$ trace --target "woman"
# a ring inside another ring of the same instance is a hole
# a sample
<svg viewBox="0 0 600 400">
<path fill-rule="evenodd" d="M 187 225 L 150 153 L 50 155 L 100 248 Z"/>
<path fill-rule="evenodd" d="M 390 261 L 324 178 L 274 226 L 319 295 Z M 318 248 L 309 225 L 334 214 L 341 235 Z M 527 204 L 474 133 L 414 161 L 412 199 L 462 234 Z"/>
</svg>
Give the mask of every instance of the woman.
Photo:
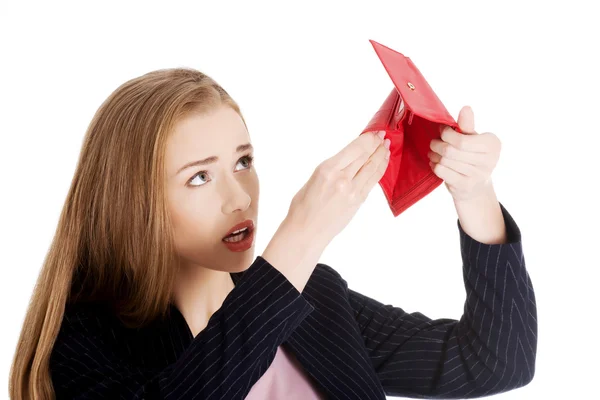
<svg viewBox="0 0 600 400">
<path fill-rule="evenodd" d="M 253 257 L 254 240 L 258 227 L 259 183 L 248 132 L 239 107 L 213 79 L 193 69 L 178 68 L 151 72 L 124 83 L 102 104 L 88 128 L 76 172 L 26 316 L 11 371 L 10 388 L 11 398 L 86 398 L 189 399 L 297 398 L 384 399 L 386 394 L 400 396 L 475 397 L 521 387 L 533 379 L 537 333 L 535 297 L 524 263 L 519 228 L 503 206 L 496 201 L 503 231 L 503 243 L 483 243 L 467 233 L 459 223 L 467 298 L 463 318 L 432 320 L 419 313 L 410 314 L 349 289 L 345 280 L 331 267 L 317 261 L 329 242 L 346 226 L 386 170 L 389 157 L 389 141 L 380 134 L 362 134 L 333 157 L 323 162 L 292 200 L 288 214 L 261 256 Z M 433 168 L 441 175 L 451 171 L 452 161 L 432 151 Z M 448 174 L 447 185 L 462 203 L 477 185 L 463 190 Z M 477 225 L 464 219 L 476 233 Z M 434 150 L 445 143 L 431 143 Z"/>
</svg>

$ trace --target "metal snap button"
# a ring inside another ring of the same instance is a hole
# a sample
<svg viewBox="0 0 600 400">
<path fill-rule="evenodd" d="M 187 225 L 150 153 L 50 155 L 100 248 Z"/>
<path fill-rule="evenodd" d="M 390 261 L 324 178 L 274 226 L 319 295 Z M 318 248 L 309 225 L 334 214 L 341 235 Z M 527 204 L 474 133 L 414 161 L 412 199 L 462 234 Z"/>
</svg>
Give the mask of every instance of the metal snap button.
<svg viewBox="0 0 600 400">
<path fill-rule="evenodd" d="M 415 86 L 410 82 L 408 82 L 407 85 L 410 89 L 414 91 L 415 90 Z"/>
</svg>

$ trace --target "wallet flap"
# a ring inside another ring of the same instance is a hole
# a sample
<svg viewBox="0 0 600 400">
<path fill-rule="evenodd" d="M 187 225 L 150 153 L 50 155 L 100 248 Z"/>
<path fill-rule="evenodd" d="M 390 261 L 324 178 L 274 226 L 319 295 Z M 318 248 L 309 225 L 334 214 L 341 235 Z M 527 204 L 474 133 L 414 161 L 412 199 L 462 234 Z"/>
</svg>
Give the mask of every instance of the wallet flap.
<svg viewBox="0 0 600 400">
<path fill-rule="evenodd" d="M 398 52 L 373 40 L 369 40 L 400 95 L 404 101 L 405 112 L 413 113 L 432 122 L 448 125 L 458 132 L 462 133 L 458 125 L 413 62 L 409 58 Z"/>
</svg>

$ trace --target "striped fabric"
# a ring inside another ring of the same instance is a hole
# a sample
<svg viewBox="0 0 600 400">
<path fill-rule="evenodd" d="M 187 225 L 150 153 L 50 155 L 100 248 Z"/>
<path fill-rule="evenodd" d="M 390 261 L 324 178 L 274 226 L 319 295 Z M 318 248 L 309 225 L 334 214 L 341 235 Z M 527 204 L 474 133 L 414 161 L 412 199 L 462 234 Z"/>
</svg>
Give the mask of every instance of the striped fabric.
<svg viewBox="0 0 600 400">
<path fill-rule="evenodd" d="M 243 399 L 272 363 L 280 345 L 293 354 L 319 391 L 332 399 L 385 399 L 386 395 L 419 398 L 469 398 L 495 394 L 527 385 L 534 377 L 537 340 L 536 303 L 532 284 L 525 266 L 520 230 L 508 211 L 500 204 L 508 232 L 508 243 L 489 245 L 478 242 L 465 233 L 458 222 L 466 297 L 463 316 L 459 319 L 431 319 L 418 312 L 408 313 L 397 307 L 383 303 L 352 290 L 336 270 L 322 262 L 318 264 L 301 294 L 282 273 L 259 255 L 245 272 L 231 274 L 235 287 L 196 338 L 175 306 L 171 307 L 169 317 L 140 329 L 128 329 L 102 304 L 81 304 L 68 306 L 51 358 L 51 375 L 58 399 Z"/>
<path fill-rule="evenodd" d="M 262 376 L 252 387 L 245 399 L 250 400 L 278 399 L 295 400 L 321 400 L 328 399 L 326 395 L 320 391 L 319 385 L 315 385 L 307 375 L 302 365 L 298 363 L 294 356 L 283 344 L 278 347 L 277 352 L 273 361 Z"/>
</svg>

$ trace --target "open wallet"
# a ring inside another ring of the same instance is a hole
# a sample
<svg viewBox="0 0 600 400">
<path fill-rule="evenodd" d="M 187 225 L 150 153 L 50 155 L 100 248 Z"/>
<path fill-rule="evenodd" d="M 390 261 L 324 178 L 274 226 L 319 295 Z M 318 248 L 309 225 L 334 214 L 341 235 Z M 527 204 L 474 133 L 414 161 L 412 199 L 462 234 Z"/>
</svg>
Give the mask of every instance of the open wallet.
<svg viewBox="0 0 600 400">
<path fill-rule="evenodd" d="M 461 133 L 458 124 L 449 113 L 410 58 L 392 49 L 374 41 L 369 40 L 395 86 L 360 135 L 372 131 L 386 131 L 385 138 L 390 139 L 390 157 L 387 169 L 379 183 L 382 188 L 394 217 L 396 217 L 418 201 L 430 193 L 443 182 L 430 168 L 427 154 L 430 149 L 430 141 L 441 138 L 441 127 L 446 124 Z"/>
</svg>

